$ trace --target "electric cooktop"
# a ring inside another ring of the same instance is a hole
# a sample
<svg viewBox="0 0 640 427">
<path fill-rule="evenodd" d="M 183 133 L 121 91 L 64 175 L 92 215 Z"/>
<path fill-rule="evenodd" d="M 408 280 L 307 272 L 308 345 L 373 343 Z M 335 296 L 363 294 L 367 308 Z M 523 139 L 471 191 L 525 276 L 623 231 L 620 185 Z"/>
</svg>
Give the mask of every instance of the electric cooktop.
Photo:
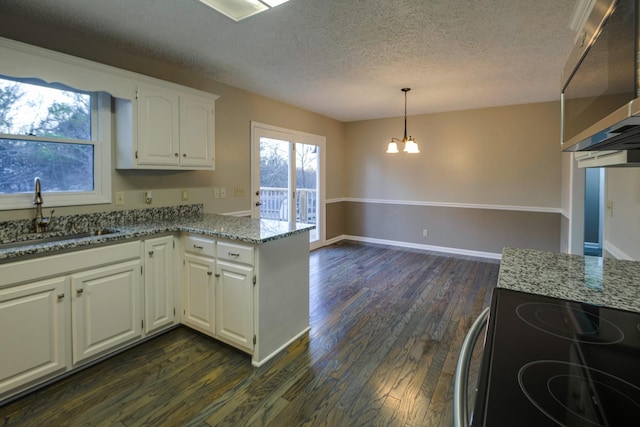
<svg viewBox="0 0 640 427">
<path fill-rule="evenodd" d="M 631 312 L 499 288 L 494 290 L 472 427 L 530 426 L 607 427 L 640 425 L 640 313 Z"/>
</svg>

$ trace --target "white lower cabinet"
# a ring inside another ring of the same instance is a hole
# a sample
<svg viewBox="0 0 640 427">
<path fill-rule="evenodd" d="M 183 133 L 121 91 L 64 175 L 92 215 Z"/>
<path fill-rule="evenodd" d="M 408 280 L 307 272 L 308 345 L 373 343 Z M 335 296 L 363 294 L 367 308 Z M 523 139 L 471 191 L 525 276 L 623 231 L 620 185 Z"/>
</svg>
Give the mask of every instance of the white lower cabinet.
<svg viewBox="0 0 640 427">
<path fill-rule="evenodd" d="M 253 352 L 253 337 L 254 333 L 253 320 L 253 314 L 254 270 L 252 266 L 233 263 L 218 259 L 216 267 L 216 278 L 217 300 L 216 311 L 217 337 L 226 342 L 249 352 Z"/>
<path fill-rule="evenodd" d="M 144 331 L 146 335 L 170 326 L 175 323 L 175 304 L 174 291 L 175 287 L 174 268 L 174 244 L 173 235 L 144 240 L 144 320 Z"/>
<path fill-rule="evenodd" d="M 0 290 L 0 341 L 2 348 L 0 352 L 0 398 L 17 388 L 51 377 L 66 370 L 68 342 L 67 334 L 68 326 L 67 314 L 70 299 L 68 293 L 69 277 L 59 277 L 25 284 Z"/>
<path fill-rule="evenodd" d="M 77 363 L 100 354 L 141 337 L 142 329 L 141 301 L 140 296 L 141 263 L 139 259 L 103 267 L 71 275 L 73 364 Z"/>
<path fill-rule="evenodd" d="M 249 353 L 254 351 L 254 250 L 253 246 L 218 241 L 204 236 L 186 235 L 184 240 L 183 311 L 182 323 L 236 347 Z"/>
<path fill-rule="evenodd" d="M 208 257 L 186 253 L 184 257 L 183 311 L 183 318 L 182 322 L 186 325 L 211 336 L 215 336 L 216 329 L 215 320 L 215 298 L 216 298 L 214 274 L 215 268 L 215 260 Z"/>
</svg>

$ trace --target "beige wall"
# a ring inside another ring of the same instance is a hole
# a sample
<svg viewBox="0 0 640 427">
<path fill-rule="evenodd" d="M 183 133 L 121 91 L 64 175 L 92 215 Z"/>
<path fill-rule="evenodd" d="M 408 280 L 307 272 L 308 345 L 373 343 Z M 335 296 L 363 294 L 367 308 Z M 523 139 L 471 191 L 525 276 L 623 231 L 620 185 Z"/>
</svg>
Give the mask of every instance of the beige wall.
<svg viewBox="0 0 640 427">
<path fill-rule="evenodd" d="M 611 249 L 612 244 L 617 254 L 629 259 L 640 260 L 640 168 L 609 168 L 606 172 L 605 184 L 606 188 L 606 200 L 613 204 L 613 210 L 605 209 L 604 228 L 604 243 L 605 249 Z"/>
<path fill-rule="evenodd" d="M 394 200 L 403 200 L 559 208 L 561 160 L 558 143 L 560 134 L 559 103 L 553 102 L 413 116 L 408 117 L 408 131 L 419 143 L 421 153 L 412 155 L 403 154 L 389 155 L 384 152 L 391 137 L 403 137 L 403 118 L 396 118 L 347 123 L 345 135 L 345 160 L 347 167 L 345 189 L 346 197 Z"/>
<path fill-rule="evenodd" d="M 216 213 L 245 211 L 250 209 L 250 122 L 255 121 L 309 133 L 326 136 L 328 172 L 326 186 L 326 198 L 335 198 L 343 195 L 343 154 L 342 149 L 344 129 L 343 123 L 287 104 L 219 83 L 201 75 L 194 74 L 178 66 L 147 58 L 96 41 L 73 35 L 72 30 L 52 28 L 15 20 L 8 17 L 0 17 L 0 36 L 69 54 L 214 93 L 220 96 L 216 103 L 216 170 L 179 172 L 165 171 L 113 171 L 112 191 L 125 191 L 125 206 L 104 205 L 55 209 L 58 216 L 63 214 L 146 207 L 142 202 L 142 190 L 153 190 L 154 206 L 163 206 L 181 204 L 181 189 L 189 189 L 189 203 L 204 203 L 206 212 Z M 32 215 L 31 210 L 0 212 L 0 220 L 24 218 Z M 227 199 L 213 199 L 213 186 L 227 188 Z M 245 197 L 233 197 L 233 187 L 243 187 Z"/>
<path fill-rule="evenodd" d="M 501 254 L 504 247 L 521 247 L 552 251 L 559 251 L 560 215 L 553 213 L 545 213 L 482 209 L 467 209 L 431 206 L 414 206 L 348 202 L 345 223 L 345 234 L 356 236 L 365 236 L 372 239 L 378 239 L 444 248 L 453 248 L 468 251 Z M 428 237 L 422 236 L 426 228 Z"/>
<path fill-rule="evenodd" d="M 395 118 L 347 123 L 345 134 L 345 185 L 346 209 L 345 234 L 478 251 L 500 253 L 505 245 L 558 251 L 560 239 L 561 156 L 559 149 L 559 102 L 544 103 L 412 116 L 408 117 L 408 133 L 417 139 L 421 154 L 385 154 L 386 145 L 392 136 L 401 137 L 403 132 L 403 118 Z M 482 209 L 463 207 L 458 205 L 489 205 Z M 421 237 L 425 228 L 429 230 L 427 238 Z"/>
</svg>

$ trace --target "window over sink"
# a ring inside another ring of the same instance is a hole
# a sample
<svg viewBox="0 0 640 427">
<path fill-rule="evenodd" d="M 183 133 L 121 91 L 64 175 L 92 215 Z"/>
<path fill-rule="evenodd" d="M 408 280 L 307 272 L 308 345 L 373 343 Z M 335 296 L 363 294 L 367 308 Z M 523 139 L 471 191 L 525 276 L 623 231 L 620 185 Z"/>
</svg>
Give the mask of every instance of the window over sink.
<svg viewBox="0 0 640 427">
<path fill-rule="evenodd" d="M 106 203 L 111 199 L 110 168 L 110 96 L 106 93 L 81 91 L 62 84 L 50 83 L 34 78 L 16 78 L 0 75 L 0 210 L 27 208 L 33 207 L 34 179 L 40 177 L 45 207 Z"/>
</svg>

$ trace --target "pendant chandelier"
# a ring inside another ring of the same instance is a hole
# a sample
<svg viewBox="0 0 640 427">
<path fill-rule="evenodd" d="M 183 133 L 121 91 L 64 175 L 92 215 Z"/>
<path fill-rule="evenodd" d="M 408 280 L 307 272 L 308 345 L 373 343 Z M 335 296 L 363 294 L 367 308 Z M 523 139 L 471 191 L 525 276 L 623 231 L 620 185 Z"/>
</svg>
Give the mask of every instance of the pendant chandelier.
<svg viewBox="0 0 640 427">
<path fill-rule="evenodd" d="M 402 151 L 408 153 L 420 153 L 418 146 L 416 142 L 411 136 L 407 137 L 407 92 L 411 90 L 410 88 L 404 88 L 400 89 L 404 92 L 405 99 L 404 118 L 404 135 L 401 140 L 397 138 L 392 138 L 388 146 L 386 153 L 399 153 L 398 142 L 402 143 L 403 147 Z"/>
</svg>

